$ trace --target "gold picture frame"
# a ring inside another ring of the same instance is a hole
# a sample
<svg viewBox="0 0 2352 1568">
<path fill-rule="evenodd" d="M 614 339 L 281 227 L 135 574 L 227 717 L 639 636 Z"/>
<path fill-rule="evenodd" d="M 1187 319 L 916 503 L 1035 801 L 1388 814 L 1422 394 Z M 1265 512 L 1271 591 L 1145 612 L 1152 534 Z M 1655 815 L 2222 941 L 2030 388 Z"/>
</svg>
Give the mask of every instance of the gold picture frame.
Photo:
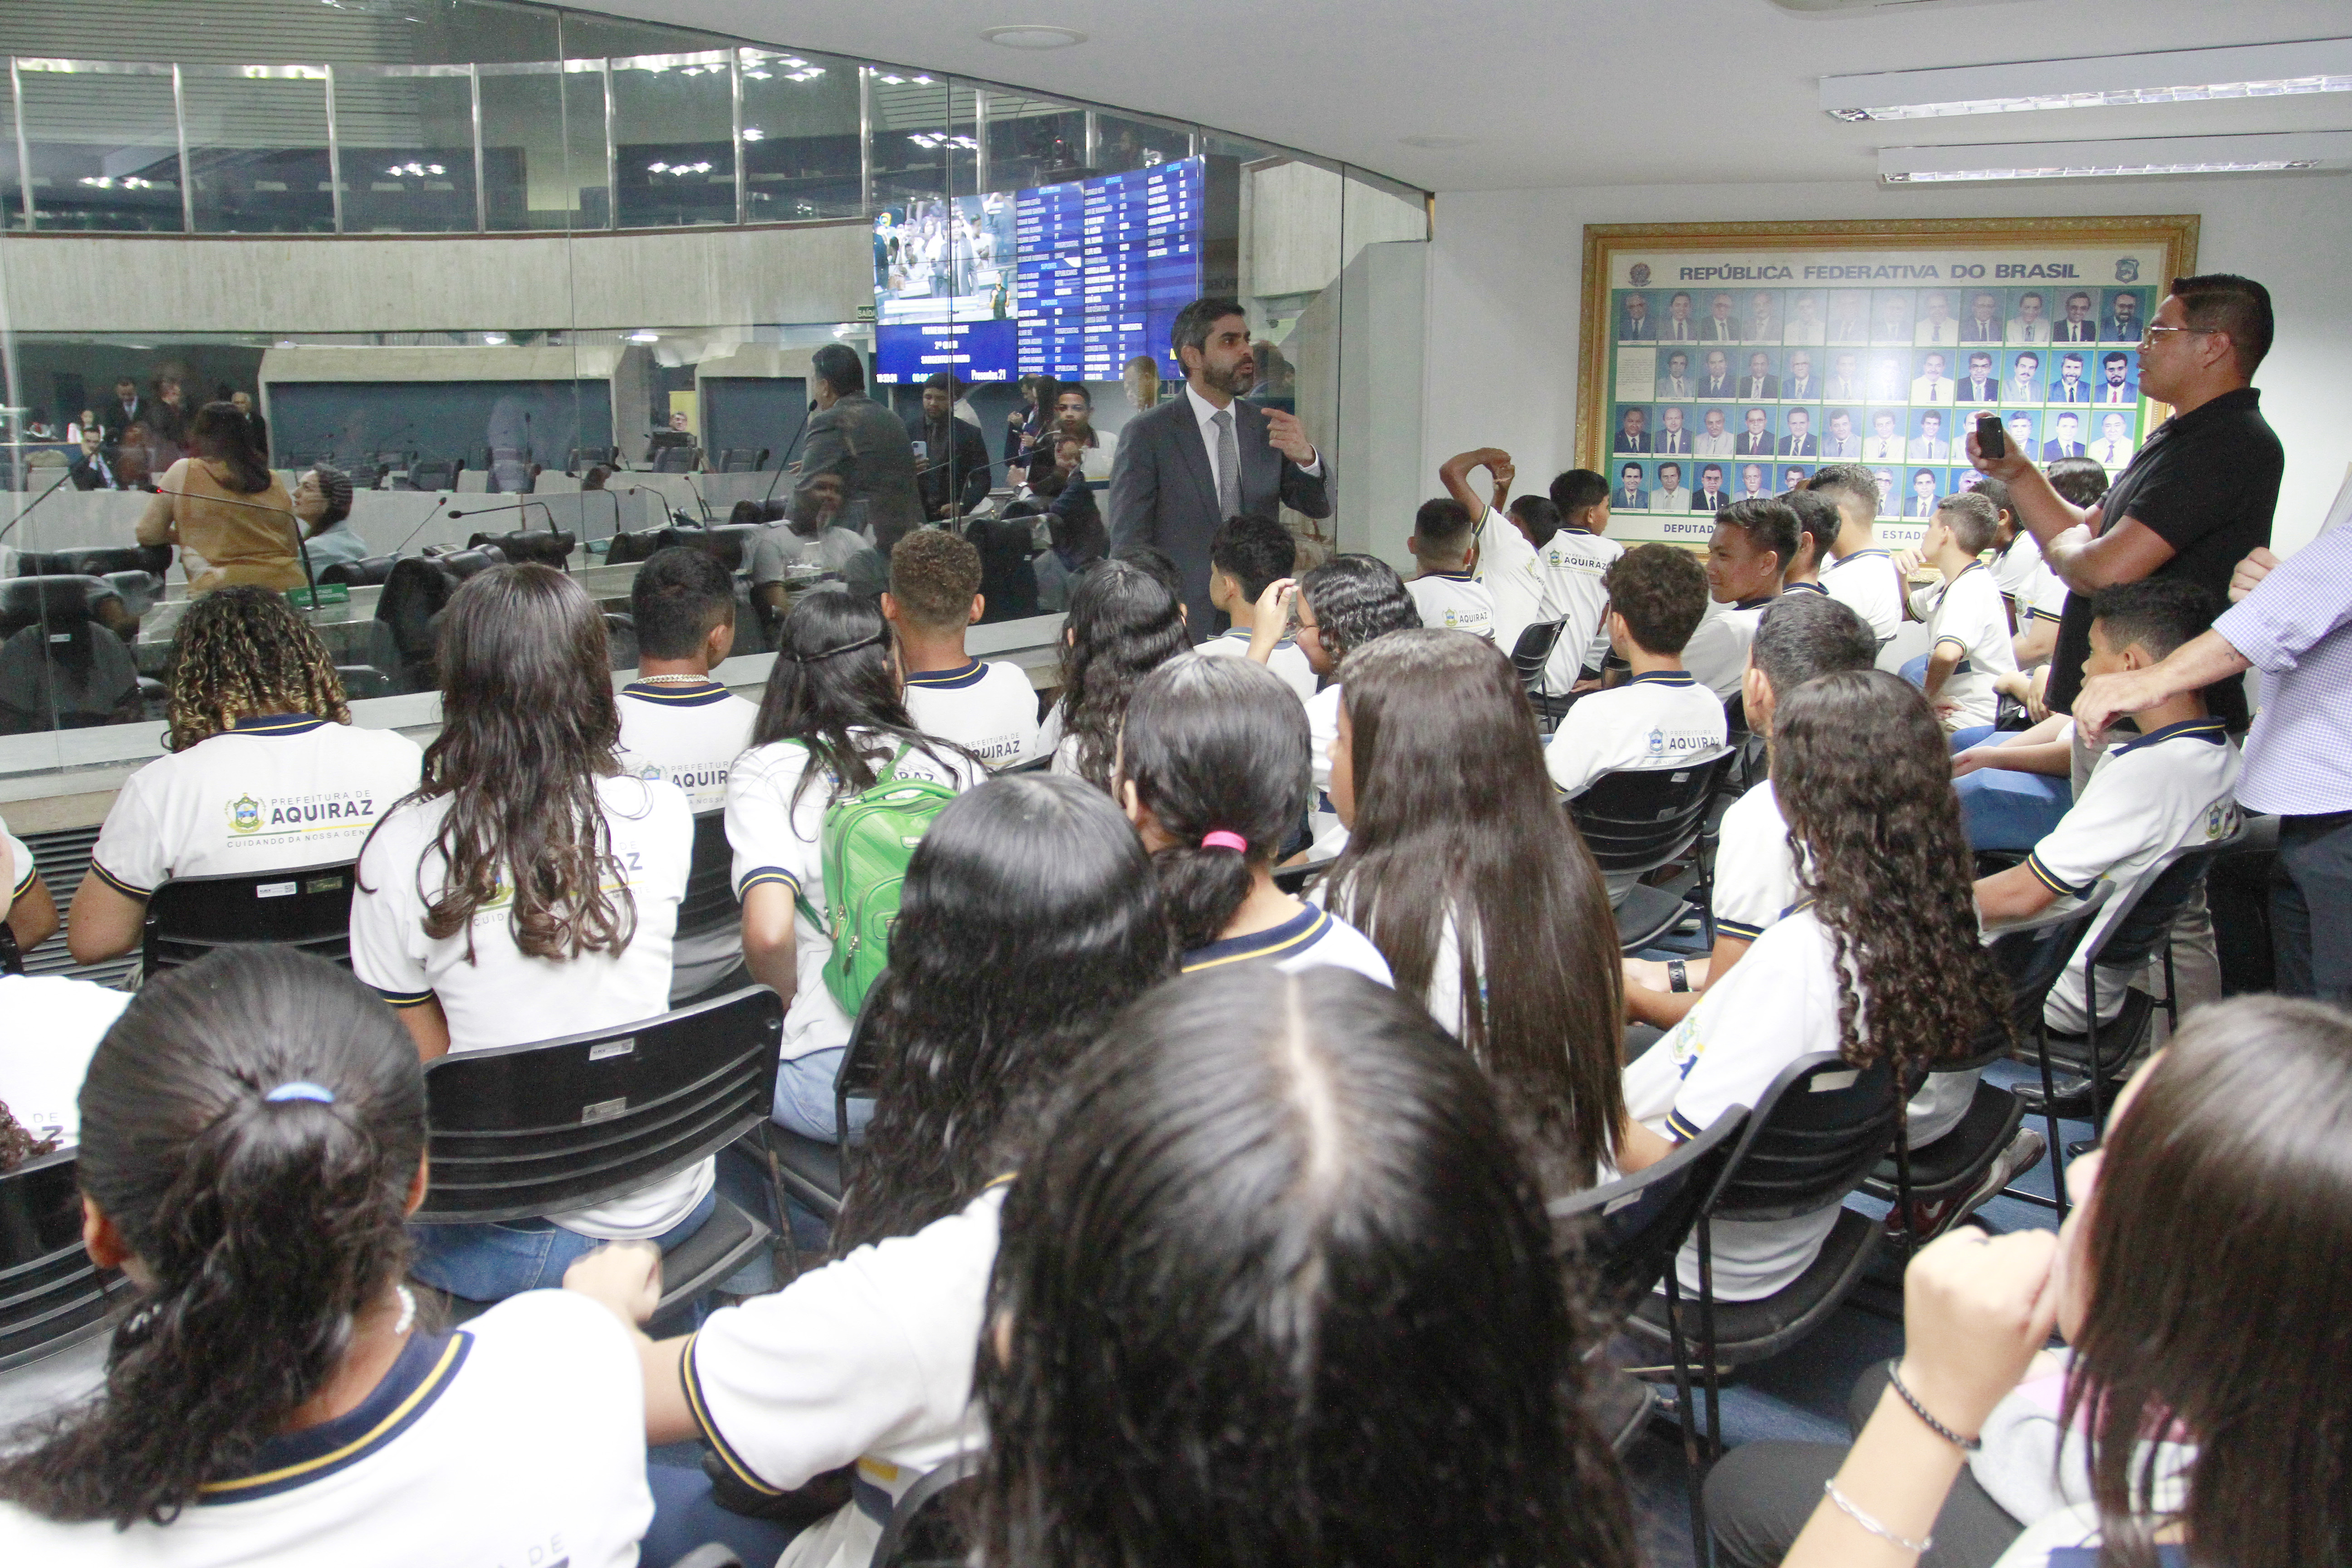
<svg viewBox="0 0 2352 1568">
<path fill-rule="evenodd" d="M 2137 395 L 2137 333 L 2172 278 L 2194 272 L 2201 221 L 2195 214 L 2078 218 L 1897 219 L 1585 226 L 1575 452 L 1577 465 L 1602 472 L 1612 483 L 1612 537 L 1703 544 L 1713 525 L 1709 498 L 1736 499 L 1759 481 L 1769 495 L 1826 461 L 1873 461 L 1884 492 L 1891 467 L 1899 486 L 1881 531 L 1888 543 L 1913 543 L 1933 496 L 1973 482 L 1962 443 L 1973 412 L 1999 412 L 2012 437 L 2031 441 L 2035 457 L 2086 455 L 2116 468 L 2169 410 Z M 1983 296 L 1990 295 L 2000 331 L 1986 337 Z M 1710 375 L 1718 349 L 1733 387 Z M 1707 468 L 1717 468 L 1718 492 L 1701 484 Z M 1733 302 L 1727 331 L 1718 296 Z"/>
</svg>

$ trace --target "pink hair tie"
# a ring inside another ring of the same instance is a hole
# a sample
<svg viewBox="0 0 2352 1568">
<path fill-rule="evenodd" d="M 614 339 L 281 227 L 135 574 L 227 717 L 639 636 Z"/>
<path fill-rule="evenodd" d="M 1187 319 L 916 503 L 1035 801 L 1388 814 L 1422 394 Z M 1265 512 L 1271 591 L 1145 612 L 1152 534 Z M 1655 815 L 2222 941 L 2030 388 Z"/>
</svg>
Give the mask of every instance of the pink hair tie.
<svg viewBox="0 0 2352 1568">
<path fill-rule="evenodd" d="M 1200 842 L 1202 848 L 1226 848 L 1246 856 L 1248 848 L 1247 842 L 1241 835 L 1226 830 L 1213 830 L 1204 835 Z"/>
</svg>

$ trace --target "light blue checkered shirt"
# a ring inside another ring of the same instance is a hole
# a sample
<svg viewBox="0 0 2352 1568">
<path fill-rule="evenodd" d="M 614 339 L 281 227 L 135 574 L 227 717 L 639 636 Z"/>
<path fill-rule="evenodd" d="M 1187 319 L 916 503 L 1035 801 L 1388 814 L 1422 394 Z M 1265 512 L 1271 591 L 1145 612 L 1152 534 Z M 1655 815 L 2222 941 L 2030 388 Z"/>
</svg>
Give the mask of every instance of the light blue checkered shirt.
<svg viewBox="0 0 2352 1568">
<path fill-rule="evenodd" d="M 2276 566 L 2252 593 L 2217 619 L 2213 628 L 2264 674 L 2263 702 L 2248 739 L 2236 796 L 2246 809 L 2285 816 L 2316 816 L 2352 811 L 2352 521 L 2328 531 Z"/>
</svg>

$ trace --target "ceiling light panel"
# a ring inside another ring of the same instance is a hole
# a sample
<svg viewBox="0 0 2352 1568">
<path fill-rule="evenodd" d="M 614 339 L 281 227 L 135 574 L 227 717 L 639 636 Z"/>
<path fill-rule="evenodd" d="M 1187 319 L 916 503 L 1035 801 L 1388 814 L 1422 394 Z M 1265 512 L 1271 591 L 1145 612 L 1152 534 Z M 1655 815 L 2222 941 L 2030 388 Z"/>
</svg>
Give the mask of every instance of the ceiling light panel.
<svg viewBox="0 0 2352 1568">
<path fill-rule="evenodd" d="M 1858 121 L 1934 118 L 2045 110 L 2126 106 L 2352 91 L 2352 38 L 1932 69 L 1821 79 L 1821 106 L 1834 118 Z"/>
<path fill-rule="evenodd" d="M 2300 133 L 2019 143 L 1881 150 L 1878 155 L 1881 180 L 1889 184 L 2278 172 L 2352 166 L 2352 131 Z"/>
</svg>

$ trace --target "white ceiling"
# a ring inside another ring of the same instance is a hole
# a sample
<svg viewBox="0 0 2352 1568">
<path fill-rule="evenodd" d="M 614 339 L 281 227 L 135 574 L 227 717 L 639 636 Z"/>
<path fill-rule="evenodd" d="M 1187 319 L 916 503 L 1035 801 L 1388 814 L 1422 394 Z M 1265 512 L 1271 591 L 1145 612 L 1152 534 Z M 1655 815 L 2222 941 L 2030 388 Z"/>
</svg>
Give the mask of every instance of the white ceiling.
<svg viewBox="0 0 2352 1568">
<path fill-rule="evenodd" d="M 1832 16 L 1790 13 L 1767 0 L 599 0 L 595 9 L 767 41 L 929 68 L 1203 123 L 1354 163 L 1429 189 L 1459 190 L 1562 185 L 1873 180 L 1878 147 L 2352 128 L 2352 94 L 1865 124 L 1835 122 L 1817 106 L 1819 76 L 2340 37 L 2352 18 L 2340 0 L 1922 0 Z M 1077 47 L 1044 54 L 984 43 L 982 28 L 1015 23 L 1055 23 L 1090 35 Z M 1464 146 L 1434 150 L 1406 144 L 1406 137 L 1469 137 Z"/>
</svg>

